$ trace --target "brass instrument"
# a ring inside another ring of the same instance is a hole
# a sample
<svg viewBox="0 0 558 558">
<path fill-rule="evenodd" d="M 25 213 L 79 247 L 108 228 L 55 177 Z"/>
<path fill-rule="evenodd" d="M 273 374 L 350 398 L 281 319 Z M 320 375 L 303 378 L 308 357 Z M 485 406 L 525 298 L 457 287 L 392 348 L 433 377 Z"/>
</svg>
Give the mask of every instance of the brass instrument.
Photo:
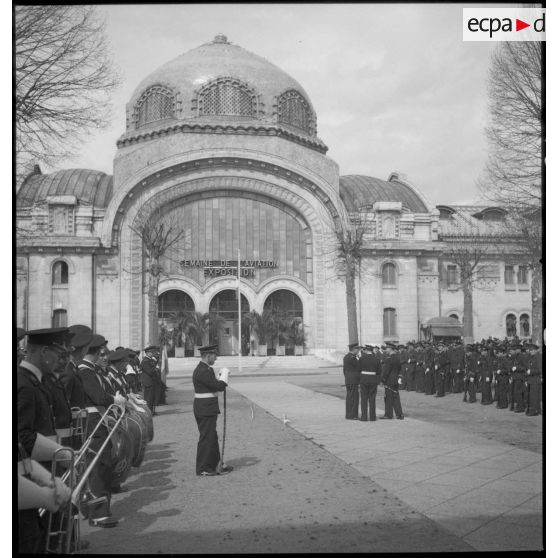
<svg viewBox="0 0 558 558">
<path fill-rule="evenodd" d="M 48 518 L 45 553 L 50 554 L 54 553 L 59 554 L 70 554 L 72 549 L 72 542 L 75 550 L 79 539 L 79 515 L 74 512 L 71 497 L 67 503 L 55 513 L 49 512 Z M 64 447 L 55 451 L 52 461 L 52 484 L 55 485 L 55 479 L 57 475 L 57 467 L 64 462 L 65 466 L 69 462 L 65 475 L 68 486 L 72 492 L 76 481 L 75 466 L 74 467 L 75 452 L 70 448 Z M 78 532 L 73 532 L 76 526 Z"/>
</svg>

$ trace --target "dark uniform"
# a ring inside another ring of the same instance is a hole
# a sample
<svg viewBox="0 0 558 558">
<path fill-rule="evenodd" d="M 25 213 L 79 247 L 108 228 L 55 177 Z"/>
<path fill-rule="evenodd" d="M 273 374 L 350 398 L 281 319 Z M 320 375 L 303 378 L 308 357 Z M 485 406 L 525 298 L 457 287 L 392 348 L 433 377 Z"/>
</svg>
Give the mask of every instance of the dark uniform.
<svg viewBox="0 0 558 558">
<path fill-rule="evenodd" d="M 453 382 L 452 385 L 452 389 L 453 393 L 462 393 L 464 390 L 464 381 L 465 369 L 464 360 L 465 354 L 463 345 L 456 345 L 449 350 L 448 354 Z"/>
<path fill-rule="evenodd" d="M 56 434 L 54 419 L 51 408 L 49 392 L 42 381 L 38 379 L 36 371 L 24 360 L 20 364 L 17 373 L 17 419 L 18 439 L 22 448 L 21 453 L 26 456 L 31 455 L 38 433 L 55 440 Z M 44 521 L 40 518 L 36 509 L 18 510 L 18 552 L 24 554 L 33 554 L 43 552 L 46 541 L 46 526 Z M 50 470 L 50 464 L 45 464 Z"/>
<path fill-rule="evenodd" d="M 55 421 L 55 426 L 60 444 L 67 446 L 72 446 L 72 441 L 70 437 L 72 422 L 72 413 L 70 404 L 64 387 L 59 378 L 52 374 L 45 374 L 43 378 L 44 385 L 50 394 L 51 402 L 51 406 Z"/>
<path fill-rule="evenodd" d="M 513 359 L 512 374 L 512 383 L 510 409 L 511 411 L 520 412 L 525 412 L 526 404 L 525 397 L 526 393 L 525 384 L 526 372 L 529 367 L 529 355 L 524 352 L 517 353 Z"/>
<path fill-rule="evenodd" d="M 380 380 L 381 372 L 381 362 L 379 356 L 374 354 L 364 353 L 360 358 L 360 384 L 361 406 L 361 421 L 376 421 L 376 402 L 377 388 Z"/>
<path fill-rule="evenodd" d="M 510 381 L 512 365 L 512 360 L 510 355 L 502 353 L 496 358 L 496 370 L 495 374 L 496 388 L 496 400 L 498 409 L 507 409 L 509 402 Z"/>
<path fill-rule="evenodd" d="M 400 363 L 401 370 L 400 375 L 401 381 L 399 384 L 400 389 L 408 390 L 408 379 L 410 367 L 408 361 L 408 351 L 406 347 L 401 344 L 398 348 L 398 356 Z"/>
<path fill-rule="evenodd" d="M 161 381 L 159 371 L 157 365 L 157 359 L 149 355 L 144 357 L 141 363 L 141 368 L 142 372 L 141 377 L 144 393 L 144 398 L 149 408 L 154 415 L 155 413 L 155 407 L 158 401 Z M 145 349 L 147 353 L 151 349 L 155 349 L 155 347 L 149 347 Z"/>
<path fill-rule="evenodd" d="M 538 351 L 531 354 L 529 360 L 529 368 L 526 373 L 527 403 L 526 415 L 531 416 L 535 416 L 541 414 L 541 407 L 540 403 L 541 399 L 542 360 L 542 355 Z"/>
<path fill-rule="evenodd" d="M 481 396 L 481 404 L 486 405 L 492 404 L 493 401 L 492 396 L 492 383 L 493 379 L 492 366 L 492 359 L 488 357 L 487 352 L 483 350 L 479 358 L 480 363 L 479 368 L 479 377 Z"/>
<path fill-rule="evenodd" d="M 435 352 L 433 347 L 429 345 L 425 350 L 425 389 L 424 391 L 425 395 L 432 395 L 435 393 L 434 368 Z"/>
<path fill-rule="evenodd" d="M 221 458 L 216 427 L 217 423 L 217 418 L 220 413 L 217 392 L 226 390 L 227 384 L 223 381 L 216 379 L 213 368 L 201 360 L 193 372 L 192 379 L 195 393 L 193 407 L 194 414 L 199 432 L 199 438 L 196 457 L 196 474 L 209 473 L 215 473 L 217 467 Z"/>
<path fill-rule="evenodd" d="M 385 412 L 382 418 L 393 419 L 393 414 L 394 410 L 398 419 L 404 419 L 399 392 L 399 383 L 401 371 L 401 364 L 399 355 L 396 353 L 387 357 L 383 364 L 381 380 L 385 388 Z"/>
<path fill-rule="evenodd" d="M 466 383 L 464 401 L 467 401 L 467 396 L 469 404 L 477 401 L 477 390 L 479 373 L 480 359 L 480 354 L 473 348 L 466 358 L 467 362 L 467 374 L 465 380 Z"/>
<path fill-rule="evenodd" d="M 449 360 L 446 349 L 445 347 L 439 347 L 438 352 L 434 360 L 435 364 L 435 377 L 436 393 L 436 397 L 441 397 L 445 396 L 446 386 L 446 378 L 449 372 Z"/>
<path fill-rule="evenodd" d="M 419 393 L 424 393 L 425 389 L 425 368 L 424 364 L 425 356 L 425 350 L 422 345 L 418 345 L 415 351 L 416 364 L 415 367 L 415 377 L 416 391 Z"/>
<path fill-rule="evenodd" d="M 355 354 L 350 352 L 345 355 L 343 362 L 343 372 L 345 380 L 346 390 L 346 419 L 357 420 L 358 418 L 359 397 L 360 371 L 360 365 L 359 360 Z M 351 350 L 357 347 L 359 344 L 351 344 L 348 348 Z"/>
</svg>

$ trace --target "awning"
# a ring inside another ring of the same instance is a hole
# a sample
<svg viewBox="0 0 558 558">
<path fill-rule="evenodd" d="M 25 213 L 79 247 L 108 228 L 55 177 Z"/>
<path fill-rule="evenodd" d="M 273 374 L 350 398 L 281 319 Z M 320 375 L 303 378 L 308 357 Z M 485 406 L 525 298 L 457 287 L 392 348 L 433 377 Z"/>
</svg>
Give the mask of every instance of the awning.
<svg viewBox="0 0 558 558">
<path fill-rule="evenodd" d="M 458 326 L 441 327 L 439 326 L 430 326 L 430 329 L 432 336 L 441 337 L 459 337 L 463 336 L 463 328 Z"/>
</svg>

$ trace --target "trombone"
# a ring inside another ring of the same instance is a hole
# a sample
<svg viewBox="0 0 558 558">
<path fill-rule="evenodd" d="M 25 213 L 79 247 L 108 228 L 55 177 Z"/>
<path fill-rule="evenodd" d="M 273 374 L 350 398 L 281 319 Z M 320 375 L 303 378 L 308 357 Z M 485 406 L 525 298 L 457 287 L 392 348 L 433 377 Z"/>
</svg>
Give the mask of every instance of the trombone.
<svg viewBox="0 0 558 558">
<path fill-rule="evenodd" d="M 63 462 L 70 462 L 68 467 L 60 478 L 71 490 L 72 494 L 66 507 L 55 514 L 49 512 L 45 553 L 61 553 L 68 554 L 79 549 L 80 531 L 79 527 L 80 507 L 80 495 L 83 488 L 102 453 L 109 443 L 125 416 L 125 409 L 113 403 L 107 409 L 93 429 L 81 447 L 77 452 L 70 448 L 60 448 L 54 452 L 52 463 L 52 474 L 53 482 L 56 475 L 58 465 Z M 96 451 L 90 448 L 91 444 L 96 433 L 102 425 L 106 425 L 109 431 L 100 448 Z M 84 471 L 85 458 L 89 453 L 93 453 L 94 457 Z M 59 457 L 61 452 L 70 453 L 70 459 Z M 110 414 L 114 415 L 114 422 L 109 428 L 108 423 Z M 80 435 L 85 436 L 85 427 L 82 421 Z M 43 516 L 46 511 L 43 507 L 39 512 L 39 516 Z"/>
<path fill-rule="evenodd" d="M 78 515 L 74 514 L 71 497 L 65 506 L 61 507 L 57 513 L 49 512 L 45 551 L 48 554 L 58 553 L 69 554 L 72 546 L 72 538 L 74 543 L 74 550 L 77 549 L 77 538 L 72 536 L 72 532 L 76 525 L 79 519 Z M 52 474 L 52 483 L 55 487 L 55 481 L 58 465 L 64 463 L 69 463 L 66 473 L 67 483 L 70 489 L 73 491 L 76 479 L 75 468 L 75 452 L 70 448 L 63 447 L 56 450 L 53 457 L 51 470 Z"/>
</svg>

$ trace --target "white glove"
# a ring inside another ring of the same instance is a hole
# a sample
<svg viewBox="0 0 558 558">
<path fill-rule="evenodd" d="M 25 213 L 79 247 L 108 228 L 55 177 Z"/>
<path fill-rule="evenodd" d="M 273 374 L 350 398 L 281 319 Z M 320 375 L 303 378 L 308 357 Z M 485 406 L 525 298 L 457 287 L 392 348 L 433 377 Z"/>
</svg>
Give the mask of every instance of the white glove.
<svg viewBox="0 0 558 558">
<path fill-rule="evenodd" d="M 495 372 L 498 374 L 502 373 L 501 372 L 499 369 Z"/>
<path fill-rule="evenodd" d="M 426 371 L 424 372 L 429 372 L 430 370 L 430 368 L 426 368 Z"/>
<path fill-rule="evenodd" d="M 458 369 L 457 368 L 456 373 L 460 373 L 460 369 Z"/>
<path fill-rule="evenodd" d="M 400 384 L 401 386 L 402 382 L 402 378 L 398 378 L 398 384 Z"/>
<path fill-rule="evenodd" d="M 411 361 L 411 359 L 408 359 L 408 363 L 412 362 Z"/>
<path fill-rule="evenodd" d="M 490 377 L 487 377 L 485 378 L 486 382 L 490 382 Z"/>
<path fill-rule="evenodd" d="M 512 371 L 516 371 L 516 366 L 513 366 L 512 369 Z"/>
<path fill-rule="evenodd" d="M 224 382 L 228 385 L 228 379 L 230 372 L 230 370 L 229 369 L 225 367 L 226 368 L 221 368 L 219 372 L 219 377 L 218 379 Z"/>
<path fill-rule="evenodd" d="M 528 375 L 530 375 L 530 369 L 528 369 L 526 373 Z"/>
<path fill-rule="evenodd" d="M 470 382 L 474 382 L 474 378 L 470 378 L 469 380 Z"/>
<path fill-rule="evenodd" d="M 114 402 L 115 404 L 120 406 L 124 406 L 126 402 L 126 397 L 120 394 L 120 391 L 117 391 L 115 396 L 114 397 Z"/>
<path fill-rule="evenodd" d="M 436 371 L 438 369 L 438 365 L 436 365 L 434 367 Z"/>
</svg>

